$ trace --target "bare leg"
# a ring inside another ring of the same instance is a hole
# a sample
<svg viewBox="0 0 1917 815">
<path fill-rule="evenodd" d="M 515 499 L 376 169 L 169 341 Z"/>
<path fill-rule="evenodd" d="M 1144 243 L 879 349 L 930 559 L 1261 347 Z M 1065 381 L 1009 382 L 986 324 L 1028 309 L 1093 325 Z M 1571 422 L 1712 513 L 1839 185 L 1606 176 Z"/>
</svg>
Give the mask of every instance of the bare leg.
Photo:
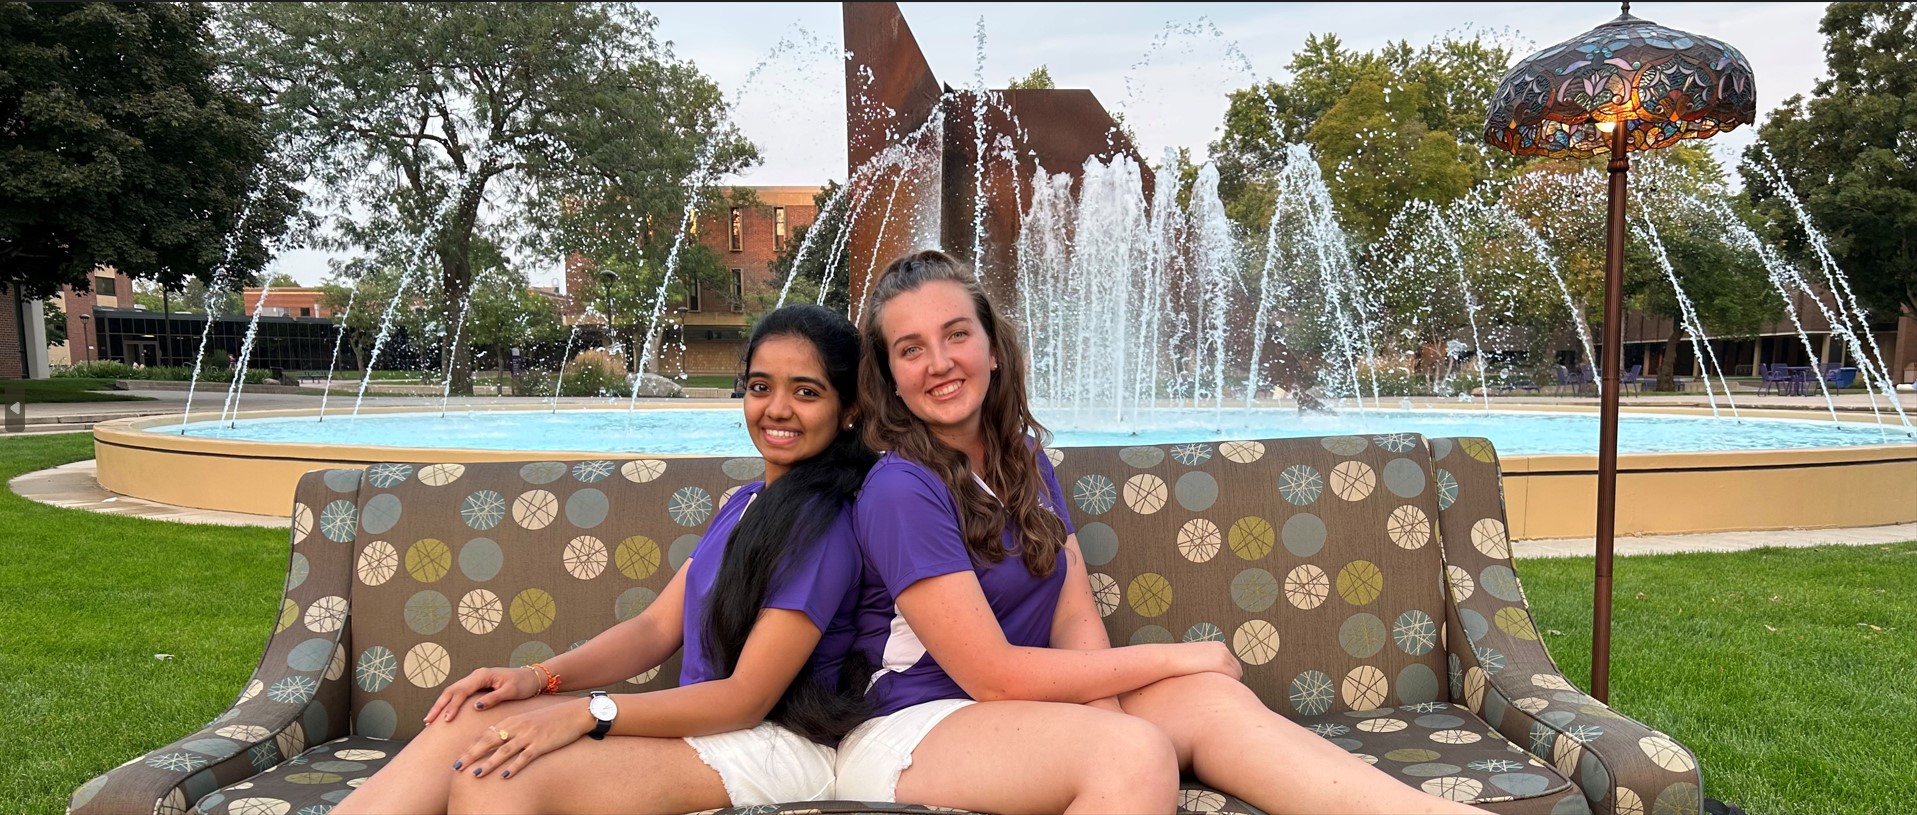
<svg viewBox="0 0 1917 815">
<path fill-rule="evenodd" d="M 643 815 L 695 812 L 725 807 L 731 803 L 719 774 L 700 759 L 696 751 L 681 738 L 610 737 L 603 740 L 581 739 L 550 754 L 538 758 L 508 779 L 491 772 L 478 779 L 463 773 L 452 783 L 450 811 L 464 815 L 505 815 L 509 813 L 553 813 Z"/>
<path fill-rule="evenodd" d="M 452 764 L 488 727 L 504 718 L 526 711 L 576 699 L 562 696 L 538 696 L 533 698 L 496 705 L 487 710 L 462 709 L 453 721 L 428 725 L 385 766 L 332 810 L 331 815 L 441 815 L 446 812 L 451 785 L 458 774 Z"/>
<path fill-rule="evenodd" d="M 1480 813 L 1484 810 L 1432 796 L 1407 785 L 1266 707 L 1248 687 L 1234 679 L 1211 672 L 1164 680 L 1120 697 L 1124 710 L 1159 726 L 1172 740 L 1182 768 L 1188 768 L 1200 781 L 1271 813 L 1385 813 L 1409 815 L 1416 813 Z"/>
<path fill-rule="evenodd" d="M 1157 728 L 1139 719 L 1081 705 L 999 700 L 963 707 L 940 722 L 914 749 L 911 765 L 900 777 L 896 792 L 898 802 L 945 806 L 981 812 L 1170 813 L 1177 807 L 1179 779 L 1172 743 Z"/>
</svg>

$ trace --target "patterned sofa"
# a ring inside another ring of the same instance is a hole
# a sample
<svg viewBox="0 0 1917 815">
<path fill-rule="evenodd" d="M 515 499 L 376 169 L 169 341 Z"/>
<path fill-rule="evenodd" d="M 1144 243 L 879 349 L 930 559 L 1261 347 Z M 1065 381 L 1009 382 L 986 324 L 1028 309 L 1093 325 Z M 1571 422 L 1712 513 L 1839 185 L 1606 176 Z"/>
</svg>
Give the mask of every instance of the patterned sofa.
<svg viewBox="0 0 1917 815">
<path fill-rule="evenodd" d="M 1510 560 L 1496 454 L 1487 440 L 1386 435 L 1047 451 L 1070 498 L 1099 605 L 1115 644 L 1212 638 L 1227 642 L 1244 663 L 1244 679 L 1270 706 L 1415 787 L 1505 813 L 1697 813 L 1702 808 L 1698 762 L 1684 746 L 1580 692 L 1559 673 L 1540 641 Z M 94 779 L 72 794 L 73 812 L 319 815 L 396 753 L 445 683 L 482 664 L 530 664 L 644 610 L 687 555 L 717 506 L 763 470 L 757 458 L 394 465 L 310 472 L 296 490 L 285 596 L 259 668 L 231 707 L 201 729 Z M 1181 805 L 1188 812 L 1256 812 L 1243 801 L 1188 783 Z M 617 686 L 616 691 L 665 688 L 677 677 L 677 660 Z M 792 811 L 895 812 L 917 808 L 851 803 L 812 803 Z"/>
</svg>

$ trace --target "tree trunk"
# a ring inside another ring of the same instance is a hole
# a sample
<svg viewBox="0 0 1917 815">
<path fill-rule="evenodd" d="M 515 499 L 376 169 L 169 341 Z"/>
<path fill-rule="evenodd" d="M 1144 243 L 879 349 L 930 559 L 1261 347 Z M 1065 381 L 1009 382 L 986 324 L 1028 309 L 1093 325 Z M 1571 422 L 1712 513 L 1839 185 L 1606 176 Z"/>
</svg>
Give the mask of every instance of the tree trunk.
<svg viewBox="0 0 1917 815">
<path fill-rule="evenodd" d="M 1658 368 L 1655 391 L 1676 391 L 1674 372 L 1677 350 L 1683 333 L 1681 321 L 1673 320 L 1673 327 L 1665 343 L 1663 355 Z"/>
</svg>

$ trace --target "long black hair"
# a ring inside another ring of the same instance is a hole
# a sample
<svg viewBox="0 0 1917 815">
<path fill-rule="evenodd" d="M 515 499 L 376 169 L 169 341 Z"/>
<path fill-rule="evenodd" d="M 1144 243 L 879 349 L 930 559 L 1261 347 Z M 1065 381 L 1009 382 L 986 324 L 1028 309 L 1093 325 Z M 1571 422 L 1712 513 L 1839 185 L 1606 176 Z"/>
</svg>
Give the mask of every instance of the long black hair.
<svg viewBox="0 0 1917 815">
<path fill-rule="evenodd" d="M 851 504 L 876 458 L 855 430 L 842 430 L 822 452 L 795 464 L 760 492 L 736 525 L 724 551 L 703 621 L 705 656 L 723 677 L 731 674 L 763 607 L 771 583 L 794 563 L 803 562 Z M 741 360 L 743 371 L 749 371 L 753 354 L 766 339 L 796 336 L 814 347 L 828 382 L 842 406 L 853 406 L 858 394 L 859 334 L 846 318 L 822 306 L 803 304 L 782 307 L 761 318 L 751 335 Z M 791 683 L 766 718 L 824 745 L 834 743 L 866 716 L 862 680 L 869 670 L 856 659 L 847 659 L 834 683 L 805 669 Z"/>
</svg>

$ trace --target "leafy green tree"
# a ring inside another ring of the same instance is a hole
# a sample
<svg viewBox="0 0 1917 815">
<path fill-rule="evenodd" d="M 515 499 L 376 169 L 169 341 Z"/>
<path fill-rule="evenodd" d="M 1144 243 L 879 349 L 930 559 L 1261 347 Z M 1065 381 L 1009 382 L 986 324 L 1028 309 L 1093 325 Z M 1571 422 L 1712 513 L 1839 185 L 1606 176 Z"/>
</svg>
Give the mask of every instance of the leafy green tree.
<svg viewBox="0 0 1917 815">
<path fill-rule="evenodd" d="M 204 4 L 12 3 L 0 5 L 0 153 L 0 284 L 18 284 L 29 297 L 47 297 L 66 284 L 88 291 L 93 269 L 106 264 L 135 279 L 152 279 L 176 287 L 187 279 L 246 278 L 263 267 L 298 207 L 299 197 L 273 150 L 259 109 L 217 71 L 210 11 Z"/>
<path fill-rule="evenodd" d="M 1726 185 L 1726 173 L 1705 145 L 1690 143 L 1639 155 L 1633 162 L 1624 263 L 1625 309 L 1671 322 L 1657 374 L 1659 390 L 1674 389 L 1674 359 L 1688 329 L 1676 289 L 1683 288 L 1707 337 L 1752 335 L 1764 322 L 1782 316 L 1783 306 L 1760 259 L 1726 236 L 1721 214 L 1736 200 Z M 1601 330 L 1606 219 L 1602 156 L 1582 162 L 1542 162 L 1504 192 L 1503 203 L 1517 211 L 1544 241 L 1559 274 L 1595 336 Z M 1550 306 L 1551 298 L 1563 299 L 1555 289 L 1532 285 L 1512 310 L 1521 315 L 1567 316 L 1567 308 Z M 1548 273 L 1519 259 L 1516 265 L 1534 280 Z M 1478 252 L 1493 251 L 1496 241 L 1473 240 Z M 1500 248 L 1508 254 L 1523 254 L 1523 242 Z"/>
<path fill-rule="evenodd" d="M 1028 73 L 1025 77 L 1011 80 L 1007 84 L 1006 89 L 1013 90 L 1041 89 L 1055 89 L 1056 87 L 1046 65 L 1041 65 Z"/>
<path fill-rule="evenodd" d="M 50 299 L 43 302 L 44 330 L 47 344 L 51 346 L 64 345 L 67 340 L 67 316 L 57 301 Z"/>
<path fill-rule="evenodd" d="M 386 305 L 391 302 L 399 288 L 399 272 L 389 267 L 380 267 L 364 263 L 337 264 L 333 277 L 321 285 L 321 305 L 336 315 L 335 321 L 344 321 L 345 331 L 342 341 L 351 358 L 343 356 L 339 361 L 342 366 L 364 371 L 371 361 L 371 351 L 385 316 Z M 394 310 L 396 319 L 404 319 L 412 313 L 406 302 Z"/>
<path fill-rule="evenodd" d="M 792 278 L 793 284 L 785 299 L 785 303 L 818 302 L 843 314 L 850 314 L 849 277 L 842 263 L 826 282 L 827 267 L 832 251 L 831 243 L 846 230 L 844 201 L 837 207 L 830 206 L 843 187 L 836 181 L 829 182 L 815 195 L 814 204 L 816 215 L 813 223 L 795 228 L 785 247 L 771 262 L 772 291 L 761 293 L 761 301 L 755 311 L 762 313 L 775 305 L 787 279 Z M 798 262 L 801 249 L 806 253 L 802 264 Z M 819 295 L 821 285 L 827 288 L 822 300 Z"/>
<path fill-rule="evenodd" d="M 1815 245 L 1770 172 L 1766 150 L 1827 244 L 1828 251 L 1868 308 L 1882 315 L 1917 309 L 1917 4 L 1841 2 L 1828 5 L 1821 24 L 1829 76 L 1817 82 L 1809 99 L 1793 95 L 1769 115 L 1739 167 L 1751 203 L 1771 239 L 1809 268 L 1822 268 Z"/>
<path fill-rule="evenodd" d="M 1285 165 L 1287 144 L 1300 141 L 1315 147 L 1328 180 L 1334 180 L 1333 201 L 1361 232 L 1358 238 L 1372 240 L 1406 199 L 1423 195 L 1442 206 L 1474 184 L 1518 163 L 1513 157 L 1495 155 L 1480 146 L 1483 121 L 1495 84 L 1511 58 L 1510 50 L 1479 37 L 1448 37 L 1418 49 L 1401 40 L 1372 53 L 1348 50 L 1337 36 L 1312 34 L 1287 65 L 1292 81 L 1267 83 L 1231 93 L 1220 139 L 1209 150 L 1220 171 L 1220 193 L 1233 220 L 1249 231 L 1261 232 L 1272 215 L 1273 177 Z M 1339 179 L 1338 170 L 1350 163 L 1372 179 Z M 1383 169 L 1396 176 L 1394 184 L 1364 183 L 1379 178 Z"/>
<path fill-rule="evenodd" d="M 1446 132 L 1429 130 L 1415 107 L 1425 94 L 1419 83 L 1404 83 L 1393 93 L 1365 78 L 1350 85 L 1343 97 L 1314 122 L 1306 137 L 1314 144 L 1323 175 L 1346 229 L 1363 241 L 1381 236 L 1391 219 L 1408 200 L 1422 200 L 1441 205 L 1461 197 L 1476 181 L 1471 151 Z"/>
<path fill-rule="evenodd" d="M 470 305 L 471 311 L 466 327 L 472 347 L 482 349 L 490 358 L 491 366 L 504 372 L 513 347 L 519 347 L 530 358 L 534 347 L 555 345 L 566 341 L 569 331 L 553 301 L 532 291 L 524 274 L 512 269 L 502 269 L 482 277 L 482 285 L 475 288 Z"/>
<path fill-rule="evenodd" d="M 547 255 L 575 252 L 599 259 L 625 258 L 662 268 L 692 196 L 708 197 L 712 180 L 756 162 L 756 152 L 728 122 L 719 88 L 653 36 L 657 20 L 637 6 L 612 3 L 264 3 L 231 7 L 232 63 L 268 104 L 269 122 L 324 192 L 334 248 L 357 248 L 401 269 L 429 255 L 439 292 L 465 292 L 473 279 L 475 245 L 481 238 Z M 463 348 L 451 348 L 453 391 L 471 392 Z M 450 308 L 441 326 L 458 324 L 457 299 Z"/>
</svg>

